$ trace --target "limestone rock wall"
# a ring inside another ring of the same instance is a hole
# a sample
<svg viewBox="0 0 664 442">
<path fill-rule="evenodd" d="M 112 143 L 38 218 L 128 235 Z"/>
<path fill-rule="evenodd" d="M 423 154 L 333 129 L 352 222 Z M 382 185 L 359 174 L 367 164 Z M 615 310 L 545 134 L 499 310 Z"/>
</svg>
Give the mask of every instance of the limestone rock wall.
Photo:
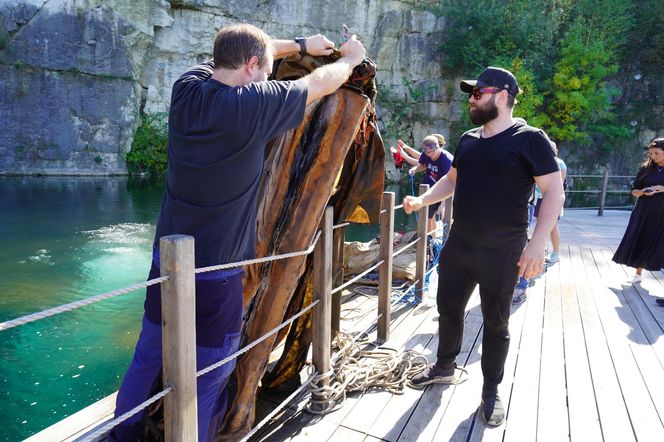
<svg viewBox="0 0 664 442">
<path fill-rule="evenodd" d="M 409 98 L 403 81 L 411 81 L 414 88 L 423 90 L 415 106 L 421 118 L 412 133 L 402 135 L 419 139 L 431 129 L 445 134 L 462 98 L 446 92 L 452 81 L 443 79 L 437 54 L 438 43 L 446 21 L 428 11 L 426 1 L 408 0 L 316 0 L 304 2 L 288 0 L 0 0 L 0 173 L 87 174 L 126 173 L 124 156 L 130 148 L 140 112 L 157 113 L 168 111 L 171 85 L 185 69 L 211 56 L 214 35 L 219 28 L 232 22 L 248 22 L 263 28 L 274 37 L 283 38 L 321 33 L 340 43 L 342 24 L 346 24 L 365 44 L 369 56 L 378 62 L 378 82 L 396 97 Z M 389 110 L 379 108 L 379 115 L 389 120 Z"/>
</svg>

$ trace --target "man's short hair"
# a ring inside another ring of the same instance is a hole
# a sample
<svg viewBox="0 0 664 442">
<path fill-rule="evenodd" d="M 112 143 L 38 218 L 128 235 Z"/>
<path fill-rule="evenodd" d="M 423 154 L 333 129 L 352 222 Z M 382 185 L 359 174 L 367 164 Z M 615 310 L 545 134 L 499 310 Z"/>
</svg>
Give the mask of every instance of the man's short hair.
<svg viewBox="0 0 664 442">
<path fill-rule="evenodd" d="M 268 34 L 253 25 L 245 24 L 237 24 L 223 27 L 217 35 L 215 39 L 213 57 L 215 68 L 237 69 L 247 62 L 253 56 L 258 57 L 260 67 L 265 65 L 267 59 L 267 55 L 271 48 L 271 39 Z"/>
<path fill-rule="evenodd" d="M 516 98 L 511 95 L 508 94 L 506 104 L 508 108 L 512 109 L 516 103 L 517 102 Z"/>
</svg>

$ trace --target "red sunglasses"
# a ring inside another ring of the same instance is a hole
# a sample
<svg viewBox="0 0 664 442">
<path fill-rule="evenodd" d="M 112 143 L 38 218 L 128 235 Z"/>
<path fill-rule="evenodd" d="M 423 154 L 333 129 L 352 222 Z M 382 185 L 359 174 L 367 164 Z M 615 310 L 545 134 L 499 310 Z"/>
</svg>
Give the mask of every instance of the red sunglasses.
<svg viewBox="0 0 664 442">
<path fill-rule="evenodd" d="M 476 100 L 480 100 L 483 94 L 486 93 L 490 93 L 494 94 L 504 90 L 496 87 L 484 87 L 480 88 L 472 89 L 474 90 L 468 94 L 471 96 Z"/>
</svg>

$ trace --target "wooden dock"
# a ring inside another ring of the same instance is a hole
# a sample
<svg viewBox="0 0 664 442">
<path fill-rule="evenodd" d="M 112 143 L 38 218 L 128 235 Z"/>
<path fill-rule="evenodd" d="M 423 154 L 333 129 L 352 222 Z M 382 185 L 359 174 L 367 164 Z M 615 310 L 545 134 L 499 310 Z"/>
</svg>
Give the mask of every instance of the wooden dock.
<svg viewBox="0 0 664 442">
<path fill-rule="evenodd" d="M 341 409 L 321 417 L 302 411 L 307 399 L 296 401 L 251 439 L 259 441 L 495 441 L 662 441 L 664 437 L 664 309 L 655 305 L 655 297 L 664 297 L 664 275 L 660 272 L 644 272 L 643 283 L 635 285 L 628 283 L 634 271 L 611 262 L 612 252 L 620 241 L 630 212 L 607 211 L 599 218 L 594 211 L 566 211 L 560 223 L 562 242 L 560 263 L 550 266 L 529 290 L 527 302 L 513 307 L 510 325 L 511 345 L 499 394 L 508 408 L 506 423 L 498 428 L 486 427 L 477 413 L 482 385 L 482 376 L 480 367 L 482 319 L 477 292 L 472 296 L 467 309 L 462 350 L 457 360 L 471 374 L 468 381 L 456 386 L 431 385 L 424 390 L 408 389 L 402 396 L 379 391 L 350 396 Z M 402 350 L 413 349 L 434 357 L 437 344 L 437 313 L 435 307 L 404 305 L 393 314 L 391 337 L 385 346 Z M 342 321 L 342 329 L 363 329 L 370 317 L 358 320 L 358 311 L 374 311 L 370 318 L 375 318 L 376 299 L 361 295 L 342 307 L 355 321 Z"/>
<path fill-rule="evenodd" d="M 477 413 L 482 383 L 480 363 L 482 320 L 477 292 L 472 296 L 467 308 L 463 344 L 457 363 L 466 367 L 470 375 L 469 381 L 456 386 L 431 385 L 424 390 L 407 389 L 402 396 L 379 391 L 350 395 L 341 409 L 324 416 L 311 415 L 304 411 L 308 396 L 302 394 L 252 437 L 251 441 L 494 441 L 662 441 L 664 437 L 664 309 L 655 304 L 655 297 L 664 297 L 664 275 L 660 272 L 644 272 L 643 283 L 635 285 L 628 283 L 635 270 L 612 263 L 611 256 L 622 237 L 630 212 L 606 211 L 601 218 L 594 211 L 568 210 L 559 224 L 563 244 L 560 263 L 550 266 L 529 290 L 528 301 L 512 309 L 510 328 L 512 340 L 500 394 L 507 408 L 506 423 L 498 428 L 486 427 Z M 434 306 L 404 304 L 396 307 L 392 314 L 390 338 L 384 346 L 400 350 L 414 349 L 430 357 L 437 347 L 437 312 Z M 78 440 L 110 419 L 113 411 L 113 397 L 108 397 L 31 437 L 29 441 Z M 341 315 L 343 331 L 363 330 L 376 319 L 377 299 L 376 295 L 345 292 Z M 257 418 L 267 414 L 274 406 L 263 400 L 257 410 Z"/>
</svg>

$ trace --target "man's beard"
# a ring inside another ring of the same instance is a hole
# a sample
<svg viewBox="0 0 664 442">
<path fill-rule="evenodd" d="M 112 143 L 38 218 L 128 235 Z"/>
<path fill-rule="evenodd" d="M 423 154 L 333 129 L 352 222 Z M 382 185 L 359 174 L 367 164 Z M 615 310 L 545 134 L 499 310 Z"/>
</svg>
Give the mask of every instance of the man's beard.
<svg viewBox="0 0 664 442">
<path fill-rule="evenodd" d="M 493 95 L 490 101 L 486 105 L 482 107 L 476 106 L 470 109 L 470 116 L 471 122 L 475 125 L 482 125 L 497 118 L 498 116 L 498 110 L 495 104 L 495 95 Z"/>
</svg>

